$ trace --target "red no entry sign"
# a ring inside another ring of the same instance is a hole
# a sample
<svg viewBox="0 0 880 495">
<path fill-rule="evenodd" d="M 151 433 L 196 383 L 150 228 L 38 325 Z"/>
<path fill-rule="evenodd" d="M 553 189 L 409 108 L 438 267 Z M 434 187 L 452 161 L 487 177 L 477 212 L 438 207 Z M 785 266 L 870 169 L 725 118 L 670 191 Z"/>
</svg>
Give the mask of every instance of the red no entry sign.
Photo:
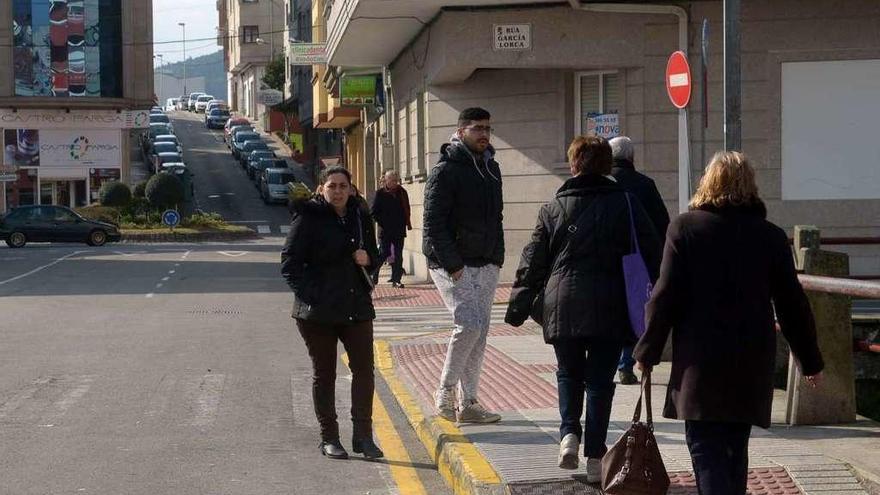
<svg viewBox="0 0 880 495">
<path fill-rule="evenodd" d="M 672 103 L 677 108 L 682 109 L 686 107 L 690 101 L 692 90 L 692 86 L 691 73 L 687 57 L 683 51 L 676 51 L 670 57 L 667 64 L 666 73 L 666 84 L 667 92 Z"/>
</svg>

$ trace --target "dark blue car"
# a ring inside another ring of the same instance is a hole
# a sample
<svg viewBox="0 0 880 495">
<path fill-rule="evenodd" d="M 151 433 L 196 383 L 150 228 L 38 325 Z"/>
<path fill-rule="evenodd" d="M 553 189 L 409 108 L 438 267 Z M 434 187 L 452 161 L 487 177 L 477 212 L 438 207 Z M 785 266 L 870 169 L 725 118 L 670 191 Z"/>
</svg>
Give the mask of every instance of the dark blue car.
<svg viewBox="0 0 880 495">
<path fill-rule="evenodd" d="M 121 234 L 116 226 L 112 224 L 87 219 L 67 207 L 52 205 L 36 205 L 15 208 L 0 220 L 0 240 L 4 240 L 9 247 L 16 248 L 22 247 L 28 242 L 82 242 L 94 246 L 100 246 L 108 242 L 115 242 L 121 240 Z"/>
</svg>

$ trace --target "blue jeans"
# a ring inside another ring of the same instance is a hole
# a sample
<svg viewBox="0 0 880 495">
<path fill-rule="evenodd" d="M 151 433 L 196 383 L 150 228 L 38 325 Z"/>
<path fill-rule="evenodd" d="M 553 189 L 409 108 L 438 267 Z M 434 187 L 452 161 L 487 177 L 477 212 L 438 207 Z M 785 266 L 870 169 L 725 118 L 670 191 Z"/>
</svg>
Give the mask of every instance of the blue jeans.
<svg viewBox="0 0 880 495">
<path fill-rule="evenodd" d="M 624 371 L 633 372 L 633 369 L 636 362 L 632 355 L 634 346 L 628 346 L 623 348 L 621 353 L 619 362 L 617 367 L 618 371 Z"/>
<path fill-rule="evenodd" d="M 608 451 L 605 444 L 615 388 L 614 376 L 621 351 L 621 343 L 596 339 L 584 339 L 553 344 L 558 364 L 557 378 L 560 416 L 561 416 L 560 439 L 571 432 L 583 439 L 584 455 L 589 458 L 601 458 Z M 583 436 L 580 420 L 583 413 L 585 391 L 587 409 Z"/>
<path fill-rule="evenodd" d="M 745 423 L 737 423 L 687 420 L 685 424 L 687 444 L 692 460 L 699 495 L 742 495 L 746 493 L 748 470 L 748 444 L 752 425 Z"/>
<path fill-rule="evenodd" d="M 391 267 L 391 282 L 400 283 L 403 275 L 403 254 L 404 236 L 395 237 L 379 236 L 379 256 L 373 276 L 374 284 L 378 282 L 379 273 L 383 264 L 391 255 L 392 247 L 394 251 L 394 260 L 390 263 Z"/>
</svg>

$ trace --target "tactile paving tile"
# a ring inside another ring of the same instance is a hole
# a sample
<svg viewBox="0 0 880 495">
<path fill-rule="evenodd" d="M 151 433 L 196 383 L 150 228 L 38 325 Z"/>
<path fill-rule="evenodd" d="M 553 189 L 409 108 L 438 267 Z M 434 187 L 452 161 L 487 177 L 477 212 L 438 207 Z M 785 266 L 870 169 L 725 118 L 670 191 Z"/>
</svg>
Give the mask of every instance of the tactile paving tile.
<svg viewBox="0 0 880 495">
<path fill-rule="evenodd" d="M 762 468 L 749 470 L 749 481 L 747 491 L 747 495 L 799 495 L 803 493 L 782 467 Z M 576 478 L 535 483 L 518 483 L 509 485 L 510 495 L 598 495 L 602 494 L 597 485 L 587 484 L 585 480 Z M 671 484 L 667 495 L 697 495 L 696 483 L 692 473 L 688 472 L 669 473 Z"/>
<path fill-rule="evenodd" d="M 484 358 L 479 393 L 480 402 L 490 410 L 505 411 L 521 409 L 538 409 L 554 407 L 558 404 L 556 388 L 530 370 L 489 345 Z M 402 373 L 415 387 L 426 404 L 433 404 L 432 396 L 436 389 L 445 359 L 447 344 L 435 342 L 416 341 L 411 343 L 396 344 L 392 346 L 394 360 L 400 367 Z"/>
</svg>

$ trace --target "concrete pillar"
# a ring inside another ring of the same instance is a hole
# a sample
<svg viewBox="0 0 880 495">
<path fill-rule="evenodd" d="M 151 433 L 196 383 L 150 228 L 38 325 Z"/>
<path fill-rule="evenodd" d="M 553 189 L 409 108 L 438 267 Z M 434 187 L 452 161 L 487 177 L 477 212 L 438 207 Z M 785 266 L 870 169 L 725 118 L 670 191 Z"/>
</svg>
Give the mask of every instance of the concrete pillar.
<svg viewBox="0 0 880 495">
<path fill-rule="evenodd" d="M 815 292 L 807 292 L 808 298 L 816 321 L 818 341 L 825 363 L 824 380 L 818 388 L 813 389 L 804 382 L 803 377 L 792 356 L 789 362 L 786 417 L 789 425 L 850 423 L 856 420 L 855 377 L 853 359 L 851 300 L 848 296 Z M 810 226 L 795 227 L 795 242 L 797 269 L 807 274 L 846 278 L 849 274 L 848 254 L 820 250 L 819 228 Z"/>
</svg>

